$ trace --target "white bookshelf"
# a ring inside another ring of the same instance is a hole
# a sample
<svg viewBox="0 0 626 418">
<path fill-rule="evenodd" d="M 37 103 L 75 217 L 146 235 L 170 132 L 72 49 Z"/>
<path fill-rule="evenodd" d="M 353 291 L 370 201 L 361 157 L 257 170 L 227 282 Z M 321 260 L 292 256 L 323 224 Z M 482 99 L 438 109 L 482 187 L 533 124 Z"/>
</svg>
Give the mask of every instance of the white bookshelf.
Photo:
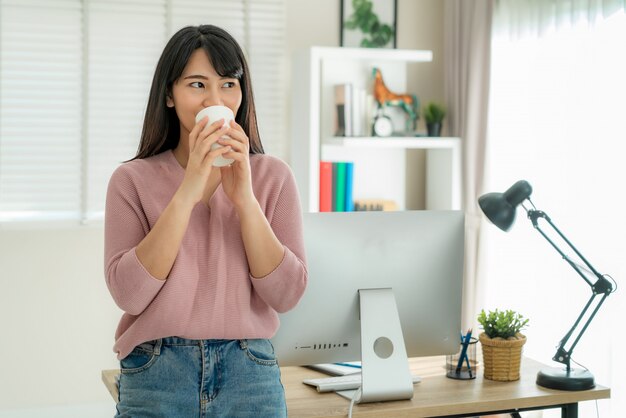
<svg viewBox="0 0 626 418">
<path fill-rule="evenodd" d="M 459 138 L 400 137 L 333 137 L 334 85 L 349 82 L 358 87 L 366 87 L 370 81 L 372 67 L 381 68 L 386 85 L 393 91 L 406 92 L 406 64 L 410 62 L 428 62 L 432 60 L 432 52 L 407 50 L 321 47 L 312 47 L 298 52 L 294 58 L 293 75 L 291 165 L 296 178 L 304 211 L 315 212 L 319 210 L 319 161 L 354 161 L 354 198 L 374 198 L 394 200 L 400 209 L 460 209 L 460 190 L 461 142 Z M 408 153 L 413 150 L 423 150 L 425 154 L 423 175 L 413 179 L 408 173 L 414 172 L 407 165 Z M 407 191 L 414 186 L 424 190 L 425 200 L 424 207 L 407 207 L 406 200 Z M 403 119 L 396 119 L 393 124 L 403 123 Z"/>
</svg>

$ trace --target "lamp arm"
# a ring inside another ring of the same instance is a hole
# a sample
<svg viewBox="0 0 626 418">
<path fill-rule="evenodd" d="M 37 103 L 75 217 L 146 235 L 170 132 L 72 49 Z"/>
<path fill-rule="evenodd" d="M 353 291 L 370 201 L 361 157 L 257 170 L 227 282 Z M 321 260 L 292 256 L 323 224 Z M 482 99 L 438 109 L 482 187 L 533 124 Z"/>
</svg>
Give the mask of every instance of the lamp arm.
<svg viewBox="0 0 626 418">
<path fill-rule="evenodd" d="M 592 295 L 573 325 L 561 340 L 554 356 L 553 360 L 566 365 L 568 373 L 571 368 L 570 366 L 571 354 L 583 334 L 601 306 L 613 289 L 612 283 L 599 273 L 573 245 L 554 224 L 545 212 L 532 209 L 527 209 L 527 214 L 534 227 L 584 280 L 590 287 L 592 291 Z M 581 271 L 580 267 L 569 258 L 548 236 L 540 227 L 538 221 L 540 219 L 544 219 L 585 264 L 593 274 L 597 280 L 593 282 Z M 565 347 L 583 318 L 591 306 L 593 301 L 600 295 L 603 295 L 591 314 L 575 337 L 573 344 L 566 351 Z"/>
<path fill-rule="evenodd" d="M 571 354 L 582 336 L 595 316 L 600 307 L 608 296 L 608 294 L 603 294 L 597 305 L 578 333 L 570 347 L 566 351 L 565 346 L 571 337 L 574 331 L 578 326 L 581 320 L 586 314 L 594 299 L 597 299 L 598 294 L 593 293 L 585 307 L 577 318 L 574 324 L 561 340 L 553 357 L 553 360 L 566 365 L 568 372 L 570 369 Z"/>
<path fill-rule="evenodd" d="M 527 210 L 528 217 L 534 226 L 553 247 L 576 271 L 593 289 L 594 284 L 585 276 L 577 265 L 570 260 L 567 256 L 544 232 L 540 227 L 538 223 L 538 219 L 544 219 L 552 228 L 568 245 L 585 264 L 598 279 L 598 282 L 603 280 L 610 284 L 602 275 L 595 270 L 595 269 L 577 249 L 573 245 L 554 224 L 545 212 L 532 209 Z"/>
</svg>

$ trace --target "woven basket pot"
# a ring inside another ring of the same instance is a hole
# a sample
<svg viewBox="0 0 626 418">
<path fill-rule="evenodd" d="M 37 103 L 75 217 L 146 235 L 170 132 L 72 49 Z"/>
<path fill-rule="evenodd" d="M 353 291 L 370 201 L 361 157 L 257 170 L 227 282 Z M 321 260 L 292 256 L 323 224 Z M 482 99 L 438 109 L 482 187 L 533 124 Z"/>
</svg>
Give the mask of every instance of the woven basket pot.
<svg viewBox="0 0 626 418">
<path fill-rule="evenodd" d="M 517 334 L 517 339 L 506 340 L 499 338 L 492 339 L 483 332 L 478 336 L 482 346 L 483 356 L 483 362 L 484 378 L 497 381 L 512 381 L 519 380 L 522 348 L 526 341 L 526 337 L 521 334 Z"/>
</svg>

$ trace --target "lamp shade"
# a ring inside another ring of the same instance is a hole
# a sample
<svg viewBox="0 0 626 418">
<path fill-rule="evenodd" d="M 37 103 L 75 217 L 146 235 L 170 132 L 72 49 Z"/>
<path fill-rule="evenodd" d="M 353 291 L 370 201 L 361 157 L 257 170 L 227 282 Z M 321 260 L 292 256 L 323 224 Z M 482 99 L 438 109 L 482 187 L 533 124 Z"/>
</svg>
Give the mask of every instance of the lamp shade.
<svg viewBox="0 0 626 418">
<path fill-rule="evenodd" d="M 504 231 L 508 231 L 514 222 L 517 206 L 529 197 L 532 192 L 532 187 L 526 180 L 520 180 L 503 193 L 494 192 L 481 195 L 478 201 L 480 208 L 490 221 L 499 228 Z"/>
</svg>

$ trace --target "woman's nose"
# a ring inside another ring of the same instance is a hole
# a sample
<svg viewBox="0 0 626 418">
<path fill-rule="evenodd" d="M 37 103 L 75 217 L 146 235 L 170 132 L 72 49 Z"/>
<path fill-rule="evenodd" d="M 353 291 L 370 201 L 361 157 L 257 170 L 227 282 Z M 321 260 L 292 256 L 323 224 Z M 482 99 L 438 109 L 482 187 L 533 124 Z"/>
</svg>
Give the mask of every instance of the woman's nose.
<svg viewBox="0 0 626 418">
<path fill-rule="evenodd" d="M 207 89 L 205 96 L 202 103 L 204 107 L 206 107 L 218 105 L 224 105 L 224 103 L 219 92 L 219 89 L 215 89 L 214 88 L 210 89 Z"/>
</svg>

